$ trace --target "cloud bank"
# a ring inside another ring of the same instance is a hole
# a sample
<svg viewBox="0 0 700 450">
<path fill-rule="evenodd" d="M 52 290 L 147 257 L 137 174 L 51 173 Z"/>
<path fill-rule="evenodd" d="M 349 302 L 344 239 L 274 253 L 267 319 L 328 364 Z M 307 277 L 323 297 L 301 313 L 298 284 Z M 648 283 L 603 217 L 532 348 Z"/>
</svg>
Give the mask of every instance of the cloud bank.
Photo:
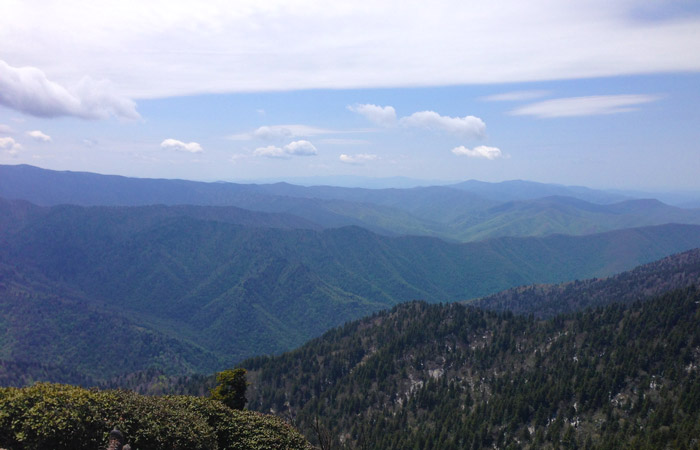
<svg viewBox="0 0 700 450">
<path fill-rule="evenodd" d="M 492 160 L 504 157 L 500 149 L 495 147 L 483 146 L 478 146 L 473 149 L 470 149 L 464 146 L 460 146 L 452 149 L 452 153 L 458 156 L 464 156 L 472 158 L 476 158 Z"/>
<path fill-rule="evenodd" d="M 660 96 L 644 95 L 609 95 L 607 96 L 595 96 L 564 98 L 549 100 L 531 104 L 512 110 L 509 114 L 516 115 L 528 115 L 543 118 L 569 117 L 576 116 L 605 115 L 634 111 L 637 110 L 636 106 L 647 103 L 653 102 L 659 100 Z"/>
<path fill-rule="evenodd" d="M 88 77 L 82 77 L 71 91 L 63 86 L 51 80 L 40 70 L 34 67 L 13 67 L 0 59 L 0 105 L 34 116 L 43 117 L 71 116 L 87 119 L 104 119 L 112 116 L 129 119 L 136 119 L 140 117 L 136 110 L 136 105 L 132 100 L 115 94 L 113 88 L 108 81 L 95 81 Z"/>
<path fill-rule="evenodd" d="M 203 149 L 199 143 L 195 142 L 191 142 L 187 143 L 174 139 L 169 138 L 164 140 L 160 145 L 162 149 L 169 149 L 193 153 L 202 153 Z"/>
<path fill-rule="evenodd" d="M 310 142 L 306 140 L 297 140 L 299 141 L 294 141 L 282 147 L 271 145 L 264 147 L 260 147 L 254 150 L 253 154 L 256 156 L 271 158 L 287 159 L 293 156 L 312 156 L 318 154 L 316 147 Z"/>
<path fill-rule="evenodd" d="M 96 78 L 108 78 L 120 87 L 119 94 L 130 98 L 156 98 L 204 93 L 251 92 L 308 89 L 436 86 L 556 80 L 659 73 L 700 72 L 700 16 L 693 2 L 645 2 L 645 17 L 639 17 L 640 3 L 628 0 L 597 0 L 570 2 L 546 0 L 485 2 L 446 0 L 413 3 L 408 7 L 400 0 L 339 2 L 316 0 L 253 0 L 190 2 L 93 0 L 87 9 L 84 2 L 48 0 L 42 3 L 42 26 L 26 26 L 36 17 L 36 3 L 28 1 L 4 2 L 0 23 L 3 59 L 37 67 L 59 77 L 63 85 L 72 85 L 88 74 Z M 676 15 L 663 15 L 665 9 L 679 9 Z M 46 114 L 47 108 L 36 108 Z"/>
</svg>

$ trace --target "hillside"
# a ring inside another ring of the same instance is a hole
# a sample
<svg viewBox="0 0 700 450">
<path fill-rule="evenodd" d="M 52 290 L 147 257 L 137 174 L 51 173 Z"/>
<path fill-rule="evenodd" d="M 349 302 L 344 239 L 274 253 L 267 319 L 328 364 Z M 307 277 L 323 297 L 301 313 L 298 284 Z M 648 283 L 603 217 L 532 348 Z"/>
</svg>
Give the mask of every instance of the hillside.
<svg viewBox="0 0 700 450">
<path fill-rule="evenodd" d="M 25 200 L 43 206 L 70 204 L 86 206 L 144 206 L 157 204 L 168 205 L 230 206 L 262 212 L 279 214 L 274 221 L 283 228 L 331 228 L 347 226 L 358 226 L 383 235 L 423 235 L 464 242 L 503 236 L 544 236 L 554 234 L 584 235 L 633 227 L 660 225 L 669 223 L 700 224 L 700 210 L 674 207 L 652 200 L 640 200 L 592 189 L 519 181 L 492 183 L 470 181 L 449 186 L 420 187 L 407 189 L 368 189 L 325 186 L 298 186 L 286 183 L 262 184 L 208 183 L 180 180 L 144 179 L 76 172 L 57 172 L 24 165 L 12 166 L 0 165 L 0 197 Z"/>
<path fill-rule="evenodd" d="M 676 225 L 635 229 L 581 237 L 505 238 L 459 245 L 425 237 L 384 237 L 356 227 L 322 230 L 249 227 L 230 223 L 228 210 L 199 209 L 158 207 L 90 207 L 64 206 L 36 209 L 22 202 L 1 203 L 2 217 L 22 217 L 0 231 L 0 269 L 4 270 L 0 293 L 3 326 L 0 335 L 0 359 L 10 362 L 53 364 L 101 380 L 154 366 L 170 374 L 213 371 L 251 356 L 287 351 L 337 325 L 414 298 L 430 302 L 457 301 L 491 294 L 510 287 L 609 275 L 676 252 L 700 246 L 700 227 Z M 122 365 L 108 365 L 109 354 L 127 353 L 131 357 Z"/>
<path fill-rule="evenodd" d="M 503 291 L 487 297 L 460 302 L 464 305 L 539 318 L 550 318 L 563 313 L 575 313 L 594 307 L 603 307 L 612 303 L 619 304 L 629 304 L 639 301 L 644 301 L 655 296 L 700 284 L 700 249 L 694 249 L 686 252 L 675 254 L 657 261 L 637 267 L 632 270 L 601 279 L 597 278 L 556 284 L 524 286 Z M 213 387 L 214 378 L 210 376 L 202 376 L 168 377 L 161 371 L 154 369 L 111 379 L 104 383 L 105 387 L 113 388 L 124 387 L 144 393 L 160 394 L 165 393 L 186 393 L 200 395 Z"/>
<path fill-rule="evenodd" d="M 115 428 L 120 430 L 132 448 L 155 450 L 185 449 L 192 450 L 213 450 L 220 449 L 253 450 L 286 449 L 291 450 L 311 450 L 311 446 L 296 430 L 277 418 L 247 411 L 232 410 L 215 400 L 185 396 L 145 397 L 126 391 L 110 391 L 88 390 L 66 385 L 38 384 L 27 388 L 0 388 L 0 447 L 15 450 L 91 450 L 106 448 L 110 431 Z"/>
<path fill-rule="evenodd" d="M 603 205 L 588 202 L 569 197 L 552 196 L 529 200 L 506 202 L 485 210 L 475 216 L 468 215 L 457 219 L 450 225 L 455 237 L 463 241 L 470 241 L 503 236 L 544 236 L 557 233 L 575 235 L 581 235 L 626 228 L 671 223 L 700 223 L 700 211 L 673 207 L 652 199 L 638 199 Z"/>
<path fill-rule="evenodd" d="M 336 329 L 294 351 L 274 358 L 256 358 L 243 363 L 250 371 L 249 407 L 291 418 L 312 439 L 332 440 L 336 448 L 391 449 L 574 448 L 620 449 L 697 448 L 700 431 L 700 292 L 695 287 L 674 291 L 628 308 L 615 304 L 598 309 L 538 322 L 531 317 L 485 311 L 458 304 L 434 305 L 413 302 Z"/>
<path fill-rule="evenodd" d="M 35 381 L 50 381 L 88 385 L 95 384 L 96 380 L 116 374 L 141 370 L 146 367 L 157 366 L 169 373 L 187 373 L 195 371 L 213 371 L 219 366 L 219 359 L 214 353 L 180 338 L 143 326 L 137 321 L 58 282 L 48 280 L 40 274 L 32 271 L 21 274 L 4 264 L 0 264 L 0 348 L 0 385 L 26 386 Z M 113 355 L 125 355 L 115 364 Z"/>
<path fill-rule="evenodd" d="M 607 305 L 613 299 L 619 303 L 630 303 L 672 290 L 693 285 L 700 285 L 700 249 L 695 249 L 668 257 L 607 278 L 599 279 L 578 280 L 554 285 L 530 285 L 510 289 L 482 298 L 470 300 L 465 303 L 473 306 L 500 311 L 508 311 L 518 314 L 533 314 L 537 317 L 552 317 L 558 314 L 578 311 L 587 308 Z"/>
</svg>

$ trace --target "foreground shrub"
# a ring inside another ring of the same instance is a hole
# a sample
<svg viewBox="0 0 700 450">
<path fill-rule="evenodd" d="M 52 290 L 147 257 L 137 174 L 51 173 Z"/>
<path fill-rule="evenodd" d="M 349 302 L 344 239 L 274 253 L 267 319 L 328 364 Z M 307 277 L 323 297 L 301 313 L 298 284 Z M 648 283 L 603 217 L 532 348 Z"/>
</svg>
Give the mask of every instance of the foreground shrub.
<svg viewBox="0 0 700 450">
<path fill-rule="evenodd" d="M 234 411 L 216 400 L 186 396 L 149 397 L 126 391 L 107 391 L 91 390 L 65 385 L 40 383 L 27 388 L 0 388 L 0 447 L 12 450 L 97 450 L 106 444 L 109 432 L 115 427 L 122 431 L 133 449 L 149 450 L 250 449 L 310 449 L 309 444 L 298 432 L 278 418 L 248 411 Z"/>
</svg>

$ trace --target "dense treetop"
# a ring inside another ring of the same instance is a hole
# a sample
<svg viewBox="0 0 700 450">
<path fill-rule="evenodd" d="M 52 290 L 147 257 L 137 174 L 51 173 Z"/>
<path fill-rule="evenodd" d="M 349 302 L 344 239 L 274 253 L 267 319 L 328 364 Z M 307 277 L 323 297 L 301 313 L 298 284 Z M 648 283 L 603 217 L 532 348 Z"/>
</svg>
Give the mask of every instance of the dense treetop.
<svg viewBox="0 0 700 450">
<path fill-rule="evenodd" d="M 320 420 L 337 447 L 380 449 L 393 448 L 439 449 L 522 448 L 697 448 L 700 436 L 700 292 L 693 287 L 670 292 L 647 302 L 636 302 L 628 307 L 618 304 L 541 321 L 529 316 L 490 312 L 459 304 L 439 305 L 412 302 L 337 329 L 290 353 L 271 358 L 256 358 L 243 363 L 249 370 L 251 408 L 292 418 L 311 440 L 319 439 L 314 424 Z"/>
</svg>

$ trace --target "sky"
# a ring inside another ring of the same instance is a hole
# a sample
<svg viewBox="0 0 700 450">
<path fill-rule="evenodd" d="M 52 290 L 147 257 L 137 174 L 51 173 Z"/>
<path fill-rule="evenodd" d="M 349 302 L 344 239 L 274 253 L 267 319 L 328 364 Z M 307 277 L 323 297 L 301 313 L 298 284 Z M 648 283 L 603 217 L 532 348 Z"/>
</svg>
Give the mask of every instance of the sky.
<svg viewBox="0 0 700 450">
<path fill-rule="evenodd" d="M 45 168 L 153 178 L 177 178 L 210 181 L 293 180 L 312 177 L 404 177 L 448 182 L 475 179 L 493 182 L 516 179 L 600 188 L 700 191 L 700 3 L 696 0 L 610 0 L 394 1 L 238 0 L 185 2 L 175 1 L 64 1 L 0 0 L 0 164 L 29 164 Z"/>
</svg>

